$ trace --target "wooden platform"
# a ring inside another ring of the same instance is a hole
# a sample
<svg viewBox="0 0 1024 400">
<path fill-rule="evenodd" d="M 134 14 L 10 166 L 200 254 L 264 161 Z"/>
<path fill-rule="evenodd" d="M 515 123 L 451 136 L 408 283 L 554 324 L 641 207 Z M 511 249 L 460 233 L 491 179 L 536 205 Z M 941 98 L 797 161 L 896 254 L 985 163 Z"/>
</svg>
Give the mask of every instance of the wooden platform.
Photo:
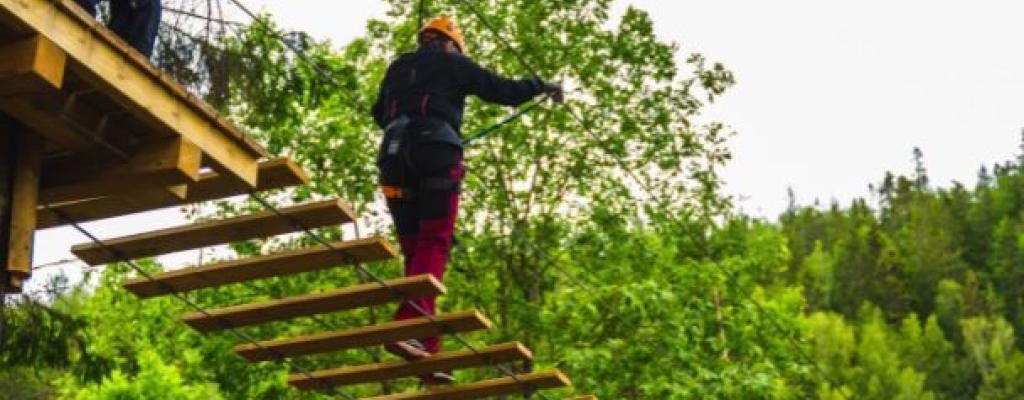
<svg viewBox="0 0 1024 400">
<path fill-rule="evenodd" d="M 200 332 L 208 332 L 221 329 L 226 321 L 231 327 L 240 327 L 327 313 L 342 311 L 403 300 L 395 291 L 402 293 L 406 299 L 416 299 L 441 295 L 446 289 L 431 275 L 420 275 L 387 281 L 388 288 L 376 282 L 321 293 L 211 310 L 206 313 L 190 313 L 183 318 L 185 323 Z"/>
<path fill-rule="evenodd" d="M 16 214 L 0 215 L 2 282 L 15 293 L 30 276 L 34 231 L 58 223 L 55 215 L 38 216 L 42 204 L 52 205 L 113 196 L 134 199 L 146 192 L 177 201 L 187 199 L 189 185 L 197 182 L 204 167 L 218 171 L 237 190 L 250 190 L 258 187 L 258 160 L 269 155 L 258 143 L 168 77 L 76 5 L 74 0 L 0 0 L 0 135 L 8 141 L 2 162 L 19 181 L 8 191 L 0 190 L 0 204 L 16 203 Z"/>
<path fill-rule="evenodd" d="M 569 379 L 559 371 L 517 375 L 515 379 L 509 377 L 447 387 L 439 387 L 420 392 L 396 394 L 367 398 L 362 400 L 471 400 L 502 396 L 521 395 L 532 390 L 552 389 L 571 385 Z"/>
<path fill-rule="evenodd" d="M 49 153 L 76 152 L 98 148 L 101 141 L 131 151 L 130 143 L 165 137 L 179 137 L 197 146 L 213 167 L 249 188 L 255 188 L 257 180 L 256 160 L 266 155 L 266 151 L 240 129 L 216 113 L 209 105 L 192 95 L 79 8 L 73 0 L 0 0 L 0 64 L 1 110 L 47 139 Z M 110 128 L 97 137 L 96 131 L 105 126 Z"/>
<path fill-rule="evenodd" d="M 193 268 L 186 268 L 154 275 L 155 281 L 143 278 L 127 280 L 123 283 L 127 289 L 142 298 L 147 298 L 170 294 L 165 290 L 168 286 L 178 292 L 182 292 L 265 278 L 282 276 L 325 269 L 343 265 L 351 265 L 352 261 L 363 262 L 371 262 L 391 259 L 397 257 L 397 252 L 388 242 L 381 238 L 370 238 L 343 242 L 337 242 L 331 245 L 338 250 L 332 250 L 324 246 L 317 246 L 259 257 L 240 259 Z"/>
<path fill-rule="evenodd" d="M 401 378 L 414 377 L 425 374 L 497 364 L 528 360 L 532 359 L 532 353 L 520 343 L 516 342 L 482 348 L 477 351 L 463 350 L 440 353 L 428 358 L 413 362 L 395 361 L 314 372 L 312 378 L 304 374 L 291 374 L 288 380 L 289 384 L 299 389 L 306 390 L 322 389 L 326 386 L 340 386 L 391 380 Z"/>
<path fill-rule="evenodd" d="M 72 247 L 72 253 L 90 265 L 94 265 L 152 256 L 258 238 L 264 238 L 286 233 L 302 231 L 289 219 L 293 219 L 307 228 L 316 228 L 350 222 L 354 219 L 353 213 L 347 204 L 339 200 L 328 200 L 289 207 L 280 210 L 284 217 L 270 210 L 234 218 L 171 228 L 113 239 L 105 240 L 105 246 L 93 243 L 80 244 Z M 117 250 L 117 256 L 111 249 Z"/>
<path fill-rule="evenodd" d="M 381 345 L 392 342 L 445 334 L 447 330 L 453 332 L 464 332 L 488 329 L 493 324 L 477 311 L 465 311 L 451 314 L 443 314 L 436 317 L 437 324 L 426 318 L 418 318 L 400 321 L 395 321 L 347 330 L 260 342 L 258 345 L 246 344 L 234 347 L 234 351 L 244 358 L 252 362 L 267 361 L 283 357 L 293 357 L 324 353 L 356 348 Z"/>
</svg>

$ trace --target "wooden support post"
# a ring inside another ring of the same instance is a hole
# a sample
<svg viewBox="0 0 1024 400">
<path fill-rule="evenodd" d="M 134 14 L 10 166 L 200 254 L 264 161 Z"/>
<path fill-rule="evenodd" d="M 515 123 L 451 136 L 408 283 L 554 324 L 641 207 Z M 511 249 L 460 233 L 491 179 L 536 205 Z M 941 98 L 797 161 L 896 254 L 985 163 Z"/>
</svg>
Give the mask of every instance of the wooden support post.
<svg viewBox="0 0 1024 400">
<path fill-rule="evenodd" d="M 15 152 L 14 122 L 5 115 L 0 114 L 0 295 L 14 291 L 6 263 L 9 248 L 6 244 L 10 241 L 11 225 L 11 205 L 13 193 L 13 184 Z"/>
<path fill-rule="evenodd" d="M 79 153 L 46 162 L 44 166 L 39 202 L 46 204 L 81 200 L 115 194 L 130 194 L 148 189 L 173 190 L 176 195 L 185 196 L 187 187 L 181 186 L 170 189 L 166 187 L 191 183 L 198 181 L 202 154 L 196 146 L 182 138 L 164 138 L 145 145 L 126 163 L 104 152 Z"/>
<path fill-rule="evenodd" d="M 9 96 L 44 93 L 58 90 L 62 87 L 66 63 L 66 55 L 54 43 L 39 35 L 0 44 L 0 96 Z"/>
<path fill-rule="evenodd" d="M 15 166 L 13 178 L 13 193 L 10 206 L 11 213 L 10 236 L 8 243 L 7 265 L 10 275 L 15 279 L 21 281 L 26 280 L 31 275 L 34 235 L 36 228 L 36 210 L 38 202 L 40 171 L 44 143 L 41 138 L 23 129 L 15 138 L 16 146 Z"/>
</svg>

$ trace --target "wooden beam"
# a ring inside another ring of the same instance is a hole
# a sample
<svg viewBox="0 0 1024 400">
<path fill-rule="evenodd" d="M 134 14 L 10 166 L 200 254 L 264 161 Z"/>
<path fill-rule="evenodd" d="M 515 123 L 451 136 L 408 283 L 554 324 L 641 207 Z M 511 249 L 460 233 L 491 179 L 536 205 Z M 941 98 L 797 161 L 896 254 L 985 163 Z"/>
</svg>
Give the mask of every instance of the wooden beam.
<svg viewBox="0 0 1024 400">
<path fill-rule="evenodd" d="M 30 98 L 18 97 L 16 98 L 0 98 L 0 110 L 7 114 L 15 117 L 22 123 L 29 127 L 38 134 L 46 137 L 48 141 L 55 143 L 64 150 L 75 151 L 86 151 L 95 146 L 92 142 L 68 124 L 63 121 L 44 106 L 38 98 Z"/>
<path fill-rule="evenodd" d="M 58 90 L 62 87 L 66 63 L 66 54 L 51 41 L 40 35 L 36 35 L 31 37 L 0 44 L 0 96 L 9 96 L 44 93 Z"/>
<path fill-rule="evenodd" d="M 300 166 L 287 158 L 282 157 L 260 163 L 256 191 L 266 191 L 308 184 L 310 179 Z M 234 185 L 230 178 L 216 172 L 206 172 L 200 177 L 200 181 L 191 187 L 188 202 L 200 202 L 247 194 L 250 189 Z"/>
<path fill-rule="evenodd" d="M 129 195 L 107 196 L 53 206 L 54 208 L 80 222 L 86 222 L 177 206 L 215 200 L 248 193 L 248 189 L 235 185 L 233 180 L 215 172 L 206 172 L 199 175 L 199 181 L 189 186 L 186 197 L 173 196 L 166 190 L 159 189 L 142 191 Z M 266 191 L 307 184 L 310 179 L 299 166 L 287 158 L 278 158 L 260 163 L 257 191 Z M 39 227 L 42 229 L 65 225 L 54 212 L 44 209 L 39 209 Z"/>
<path fill-rule="evenodd" d="M 49 204 L 87 199 L 114 194 L 128 195 L 148 189 L 185 196 L 188 187 L 171 188 L 169 192 L 168 186 L 185 184 L 198 181 L 202 154 L 198 147 L 178 136 L 156 140 L 143 146 L 126 163 L 103 151 L 72 154 L 68 156 L 46 161 L 43 167 L 43 175 L 41 183 L 40 203 Z"/>
<path fill-rule="evenodd" d="M 288 383 L 299 390 L 315 390 L 330 386 L 344 386 L 418 376 L 435 372 L 440 372 L 533 359 L 532 354 L 522 343 L 514 342 L 482 348 L 475 352 L 471 350 L 464 350 L 439 353 L 427 358 L 413 362 L 395 361 L 341 368 L 311 373 L 312 377 L 305 374 L 293 374 L 289 376 Z"/>
<path fill-rule="evenodd" d="M 273 210 L 232 218 L 164 229 L 104 241 L 105 246 L 93 243 L 80 244 L 72 247 L 72 253 L 90 265 L 97 265 L 129 259 L 141 258 L 259 238 L 264 238 L 286 233 L 301 231 L 295 224 L 295 221 L 308 228 L 316 228 L 350 222 L 354 220 L 353 211 L 341 200 L 335 199 L 289 207 L 279 210 L 283 216 L 279 215 Z M 115 255 L 111 248 L 120 254 Z"/>
<path fill-rule="evenodd" d="M 255 344 L 238 345 L 233 350 L 242 357 L 252 362 L 267 361 L 283 357 L 293 357 L 338 351 L 348 349 L 373 346 L 399 341 L 445 334 L 449 332 L 463 332 L 490 329 L 492 323 L 476 310 L 436 316 L 436 323 L 425 317 L 390 322 L 347 330 L 323 333 L 298 337 L 266 341 Z"/>
<path fill-rule="evenodd" d="M 537 390 L 549 389 L 572 386 L 570 380 L 558 370 L 545 372 L 517 375 L 515 379 L 508 377 L 454 386 L 442 386 L 419 392 L 406 393 L 386 395 L 362 399 L 365 400 L 470 400 L 502 396 L 522 395 Z"/>
<path fill-rule="evenodd" d="M 267 153 L 238 129 L 219 116 L 206 104 L 152 66 L 145 57 L 132 50 L 97 22 L 78 8 L 72 0 L 0 0 L 0 21 L 13 30 L 39 34 L 52 42 L 67 55 L 70 73 L 80 77 L 118 103 L 158 133 L 179 135 L 195 144 L 212 159 L 219 170 L 251 188 L 256 186 L 257 169 L 255 161 Z"/>
<path fill-rule="evenodd" d="M 44 147 L 44 141 L 37 136 L 23 130 L 16 138 L 17 148 L 13 181 L 13 192 L 11 204 L 11 215 L 10 236 L 6 261 L 10 275 L 20 279 L 26 279 L 31 275 L 32 269 L 33 244 L 36 227 L 36 212 L 39 189 L 41 160 Z"/>
<path fill-rule="evenodd" d="M 289 275 L 326 269 L 343 265 L 349 265 L 353 262 L 371 262 L 397 258 L 397 252 L 388 242 L 381 238 L 369 238 L 351 241 L 337 242 L 332 244 L 336 251 L 323 246 L 318 246 L 259 257 L 235 260 L 193 268 L 180 269 L 155 275 L 155 282 L 142 278 L 127 280 L 123 284 L 126 289 L 143 299 L 170 294 L 166 289 L 170 288 L 177 292 L 182 292 L 265 278 Z"/>
<path fill-rule="evenodd" d="M 225 325 L 233 327 L 241 327 L 314 315 L 349 310 L 403 300 L 403 298 L 412 300 L 440 295 L 445 292 L 444 286 L 431 275 L 427 274 L 386 281 L 388 288 L 376 282 L 364 284 L 326 292 L 212 310 L 205 313 L 194 312 L 184 316 L 184 322 L 199 332 L 207 332 L 224 329 Z"/>
</svg>

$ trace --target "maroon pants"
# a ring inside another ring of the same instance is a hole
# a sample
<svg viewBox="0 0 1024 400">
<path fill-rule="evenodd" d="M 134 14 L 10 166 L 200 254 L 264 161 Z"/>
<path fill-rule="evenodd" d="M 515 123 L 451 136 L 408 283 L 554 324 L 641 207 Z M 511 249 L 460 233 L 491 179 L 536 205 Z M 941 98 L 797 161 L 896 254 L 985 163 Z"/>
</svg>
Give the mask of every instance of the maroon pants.
<svg viewBox="0 0 1024 400">
<path fill-rule="evenodd" d="M 400 245 L 404 256 L 406 276 L 430 274 L 442 282 L 453 240 L 453 233 L 458 210 L 459 194 L 457 188 L 443 189 L 422 188 L 403 198 L 388 198 L 388 207 L 398 231 Z M 402 167 L 412 170 L 405 176 L 416 179 L 446 178 L 461 182 L 465 172 L 461 149 L 447 144 L 432 144 L 419 147 L 412 152 L 410 165 Z M 402 304 L 396 313 L 395 320 L 401 320 L 422 317 L 424 313 L 435 315 L 437 301 L 432 297 L 408 301 Z M 435 353 L 441 349 L 439 337 L 420 338 L 428 352 Z"/>
</svg>

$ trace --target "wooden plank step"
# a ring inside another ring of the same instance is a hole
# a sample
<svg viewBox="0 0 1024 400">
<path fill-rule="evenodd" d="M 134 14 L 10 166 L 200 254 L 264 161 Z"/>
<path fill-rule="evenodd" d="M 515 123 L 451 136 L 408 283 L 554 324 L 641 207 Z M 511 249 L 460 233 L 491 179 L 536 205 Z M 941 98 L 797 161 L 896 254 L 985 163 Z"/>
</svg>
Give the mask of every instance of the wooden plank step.
<svg viewBox="0 0 1024 400">
<path fill-rule="evenodd" d="M 538 373 L 523 374 L 515 376 L 518 380 L 508 377 L 460 385 L 436 387 L 425 391 L 386 395 L 362 399 L 365 400 L 470 400 L 501 396 L 521 395 L 529 391 L 566 387 L 571 385 L 570 380 L 558 370 Z"/>
<path fill-rule="evenodd" d="M 199 174 L 198 182 L 189 185 L 184 199 L 171 195 L 167 190 L 151 190 L 141 191 L 128 196 L 108 196 L 51 206 L 80 223 L 121 216 L 169 207 L 215 200 L 248 193 L 248 189 L 235 184 L 235 179 L 223 175 L 214 171 Z M 266 191 L 307 184 L 310 179 L 299 166 L 286 157 L 260 162 L 256 191 Z M 65 224 L 52 210 L 38 209 L 39 229 L 50 228 Z"/>
<path fill-rule="evenodd" d="M 319 245 L 313 247 L 252 258 L 234 260 L 193 268 L 187 268 L 156 274 L 153 281 L 146 278 L 139 278 L 127 280 L 123 283 L 124 287 L 141 298 L 148 298 L 170 294 L 166 289 L 170 288 L 177 292 L 182 292 L 271 277 L 283 276 L 332 268 L 336 266 L 349 265 L 354 261 L 361 262 L 373 262 L 396 258 L 398 252 L 385 240 L 379 237 L 332 243 L 333 250 Z"/>
<path fill-rule="evenodd" d="M 293 218 L 309 228 L 315 228 L 349 222 L 354 220 L 353 211 L 341 200 L 335 199 L 289 207 L 280 210 L 283 215 L 289 218 L 281 217 L 272 210 L 228 219 L 170 228 L 113 239 L 105 241 L 106 247 L 93 243 L 80 244 L 72 247 L 72 253 L 88 264 L 94 265 L 152 256 L 258 238 L 268 237 L 301 230 L 288 219 Z M 121 258 L 112 253 L 109 248 L 116 249 L 120 254 Z"/>
<path fill-rule="evenodd" d="M 454 313 L 436 316 L 436 323 L 425 317 L 389 322 L 370 326 L 298 337 L 266 341 L 255 344 L 238 345 L 233 350 L 242 357 L 252 362 L 267 361 L 283 357 L 293 357 L 380 345 L 397 341 L 440 335 L 447 333 L 443 327 L 450 331 L 461 332 L 490 329 L 492 323 L 476 310 Z"/>
<path fill-rule="evenodd" d="M 445 292 L 443 285 L 431 275 L 427 274 L 386 281 L 390 288 L 374 282 L 327 292 L 250 304 L 241 305 L 208 311 L 209 315 L 197 312 L 191 313 L 184 317 L 184 322 L 200 332 L 207 332 L 223 329 L 225 323 L 232 327 L 240 327 L 313 315 L 347 310 L 403 300 L 403 296 L 409 299 L 416 299 L 440 295 Z"/>
<path fill-rule="evenodd" d="M 395 361 L 326 370 L 312 373 L 314 379 L 304 374 L 291 374 L 288 380 L 289 384 L 301 390 L 321 389 L 327 386 L 343 386 L 417 376 L 437 372 L 532 359 L 532 354 L 522 343 L 514 342 L 481 348 L 476 352 L 465 350 L 439 353 L 428 358 L 412 362 L 402 361 Z"/>
</svg>

